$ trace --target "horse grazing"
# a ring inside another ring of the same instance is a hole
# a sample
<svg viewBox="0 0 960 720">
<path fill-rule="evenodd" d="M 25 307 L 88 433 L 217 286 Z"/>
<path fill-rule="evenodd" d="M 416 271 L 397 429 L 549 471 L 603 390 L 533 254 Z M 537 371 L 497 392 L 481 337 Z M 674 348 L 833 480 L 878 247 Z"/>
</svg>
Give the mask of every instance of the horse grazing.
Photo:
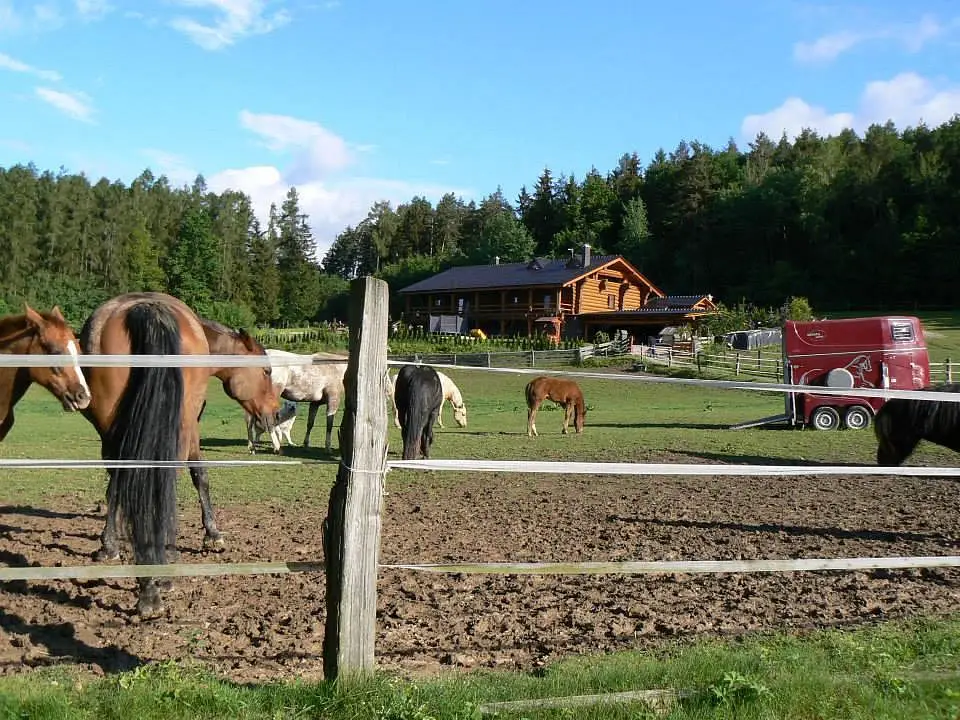
<svg viewBox="0 0 960 720">
<path fill-rule="evenodd" d="M 921 440 L 926 440 L 960 453 L 960 403 L 894 397 L 886 402 L 877 414 L 874 423 L 874 432 L 878 441 L 877 464 L 883 466 L 899 466 L 911 455 Z M 927 386 L 926 391 L 960 393 L 960 384 L 953 383 L 934 386 Z"/>
<path fill-rule="evenodd" d="M 128 460 L 148 462 L 200 459 L 199 424 L 211 368 L 202 367 L 88 367 L 86 375 L 93 397 L 84 414 L 97 428 L 101 438 L 101 454 L 104 460 Z M 209 345 L 199 318 L 188 306 L 176 298 L 160 293 L 132 293 L 110 299 L 95 310 L 81 331 L 81 344 L 85 353 L 108 354 L 153 354 L 170 355 L 209 354 Z M 109 470 L 107 523 L 101 536 L 102 546 L 98 558 L 118 557 L 114 520 L 117 512 L 124 518 L 137 564 L 162 564 L 175 554 L 177 528 L 176 487 L 177 467 L 123 468 Z M 140 577 L 137 610 L 142 615 L 151 615 L 162 611 L 161 588 L 169 586 L 169 579 Z M 191 474 L 196 485 L 199 477 L 206 483 L 206 473 Z"/>
<path fill-rule="evenodd" d="M 90 402 L 90 391 L 78 360 L 79 344 L 57 305 L 48 313 L 41 313 L 25 304 L 25 314 L 0 317 L 0 353 L 9 354 L 45 355 L 67 355 L 73 358 L 73 364 L 65 367 L 0 367 L 0 442 L 4 439 L 14 424 L 14 407 L 34 382 L 45 388 L 59 400 L 66 411 L 71 412 L 85 409 Z"/>
<path fill-rule="evenodd" d="M 443 401 L 437 416 L 437 424 L 440 428 L 444 427 L 442 421 L 442 413 L 445 402 L 449 401 L 454 410 L 454 418 L 460 428 L 467 428 L 467 413 L 461 392 L 453 380 L 441 371 L 436 371 L 441 383 L 443 395 Z M 394 423 L 397 428 L 401 428 L 395 397 L 396 376 L 390 376 L 390 396 L 393 403 L 395 414 Z"/>
<path fill-rule="evenodd" d="M 395 398 L 403 439 L 403 460 L 415 460 L 418 449 L 424 458 L 429 458 L 429 451 L 433 441 L 433 425 L 439 413 L 443 400 L 442 384 L 436 370 L 428 366 L 404 365 L 397 375 L 395 390 Z"/>
<path fill-rule="evenodd" d="M 266 432 L 270 433 L 272 445 L 275 453 L 281 453 L 281 442 L 284 437 L 288 444 L 292 445 L 291 430 L 296 418 L 297 408 L 296 403 L 285 400 L 279 411 L 276 424 L 271 430 L 265 427 L 256 416 L 245 412 L 248 436 L 248 449 L 253 454 L 262 434 Z"/>
<path fill-rule="evenodd" d="M 535 422 L 537 413 L 540 406 L 545 400 L 550 400 L 565 409 L 562 433 L 567 435 L 570 422 L 573 420 L 576 432 L 582 433 L 586 412 L 583 394 L 577 383 L 571 380 L 549 376 L 540 376 L 528 383 L 525 389 L 525 393 L 528 409 L 528 436 L 538 436 Z"/>
<path fill-rule="evenodd" d="M 260 426 L 270 431 L 276 422 L 280 406 L 272 379 L 271 367 L 248 366 L 234 367 L 211 368 L 207 371 L 221 381 L 225 393 L 243 408 L 247 416 L 255 417 Z M 210 349 L 210 355 L 245 355 L 266 357 L 266 350 L 259 342 L 243 329 L 234 330 L 215 321 L 199 318 Z"/>
<path fill-rule="evenodd" d="M 344 388 L 343 381 L 347 366 L 347 359 L 342 356 L 326 353 L 315 353 L 313 357 L 341 361 L 316 365 L 311 364 L 297 365 L 273 365 L 273 381 L 275 388 L 279 388 L 281 398 L 295 402 L 310 402 L 306 433 L 303 443 L 303 447 L 308 447 L 311 434 L 320 405 L 327 404 L 325 449 L 329 452 L 331 448 L 334 417 L 344 396 Z M 267 354 L 272 358 L 298 358 L 297 354 L 275 349 L 267 349 Z"/>
</svg>

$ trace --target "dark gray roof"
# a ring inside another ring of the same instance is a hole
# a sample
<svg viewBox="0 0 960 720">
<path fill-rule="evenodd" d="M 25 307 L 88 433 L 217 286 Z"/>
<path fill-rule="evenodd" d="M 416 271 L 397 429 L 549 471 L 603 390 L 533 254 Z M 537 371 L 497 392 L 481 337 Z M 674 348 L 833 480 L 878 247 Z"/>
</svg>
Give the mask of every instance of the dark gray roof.
<svg viewBox="0 0 960 720">
<path fill-rule="evenodd" d="M 463 266 L 453 267 L 426 279 L 403 288 L 398 292 L 403 293 L 437 292 L 504 287 L 525 287 L 538 285 L 549 286 L 559 286 L 584 274 L 585 270 L 579 263 L 579 257 L 554 259 L 536 259 L 530 262 Z M 600 255 L 591 257 L 590 268 L 596 268 L 618 257 L 617 255 Z"/>
<path fill-rule="evenodd" d="M 665 297 L 650 298 L 642 309 L 687 309 L 691 308 L 698 302 L 706 297 L 706 293 L 701 295 L 668 295 Z"/>
</svg>

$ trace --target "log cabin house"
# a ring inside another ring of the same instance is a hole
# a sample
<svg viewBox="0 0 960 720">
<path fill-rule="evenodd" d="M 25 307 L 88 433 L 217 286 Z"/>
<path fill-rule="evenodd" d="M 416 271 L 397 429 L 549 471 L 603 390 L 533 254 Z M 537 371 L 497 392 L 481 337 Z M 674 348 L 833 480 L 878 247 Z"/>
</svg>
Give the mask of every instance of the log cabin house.
<svg viewBox="0 0 960 720">
<path fill-rule="evenodd" d="M 590 246 L 585 244 L 579 254 L 572 253 L 569 259 L 534 259 L 525 263 L 500 263 L 496 257 L 493 264 L 453 267 L 398 291 L 405 301 L 404 321 L 435 333 L 467 334 L 470 330 L 479 329 L 489 336 L 532 335 L 539 332 L 558 338 L 592 337 L 598 331 L 626 330 L 641 339 L 655 334 L 668 325 L 694 324 L 701 317 L 715 313 L 716 308 L 710 295 L 668 296 L 620 255 L 592 255 Z"/>
</svg>

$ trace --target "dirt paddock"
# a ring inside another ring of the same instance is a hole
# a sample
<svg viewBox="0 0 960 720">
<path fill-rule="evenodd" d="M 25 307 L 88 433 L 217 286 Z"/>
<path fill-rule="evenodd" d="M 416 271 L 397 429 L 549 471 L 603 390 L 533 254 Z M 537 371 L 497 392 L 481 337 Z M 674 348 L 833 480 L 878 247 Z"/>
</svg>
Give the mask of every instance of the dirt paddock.
<svg viewBox="0 0 960 720">
<path fill-rule="evenodd" d="M 486 475 L 455 482 L 438 474 L 421 485 L 387 488 L 381 562 L 639 560 L 954 555 L 960 543 L 960 485 L 948 479 L 851 477 L 803 478 L 680 477 L 676 478 Z M 881 619 L 952 613 L 960 601 L 960 570 L 945 570 L 637 576 L 534 576 L 446 575 L 387 570 L 380 572 L 377 655 L 381 667 L 414 676 L 453 667 L 529 669 L 572 654 L 652 646 L 677 639 L 765 630 L 844 626 Z M 144 623 L 132 615 L 134 580 L 23 582 L 0 583 L 0 673 L 12 673 L 51 663 L 79 665 L 95 672 L 110 672 L 161 659 L 191 657 L 238 681 L 322 677 L 324 581 L 322 574 L 181 579 L 167 597 L 167 617 Z M 227 534 L 228 549 L 220 555 L 203 556 L 198 508 L 192 496 L 181 502 L 181 562 L 322 559 L 319 530 L 325 510 L 287 505 L 218 506 L 220 526 Z M 0 505 L 0 562 L 8 566 L 88 564 L 104 519 L 92 506 L 73 507 L 65 500 L 45 508 Z"/>
</svg>

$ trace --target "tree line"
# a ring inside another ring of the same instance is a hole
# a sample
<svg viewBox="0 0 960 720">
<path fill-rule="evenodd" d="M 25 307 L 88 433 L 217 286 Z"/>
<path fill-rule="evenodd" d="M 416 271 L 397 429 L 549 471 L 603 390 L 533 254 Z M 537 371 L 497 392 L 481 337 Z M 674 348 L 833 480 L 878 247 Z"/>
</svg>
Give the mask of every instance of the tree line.
<svg viewBox="0 0 960 720">
<path fill-rule="evenodd" d="M 816 307 L 840 310 L 954 306 L 960 269 L 953 256 L 960 247 L 960 118 L 932 129 L 922 125 L 900 131 L 891 123 L 870 126 L 861 137 L 850 129 L 824 139 L 808 129 L 791 141 L 784 136 L 777 143 L 762 133 L 743 150 L 732 140 L 718 150 L 700 142 L 682 142 L 670 153 L 660 149 L 645 167 L 636 154 L 625 154 L 606 175 L 593 168 L 581 178 L 555 174 L 548 168 L 510 204 L 499 189 L 476 204 L 447 194 L 435 207 L 419 196 L 395 209 L 384 203 L 375 204 L 362 222 L 343 231 L 323 260 L 325 270 L 347 278 L 370 272 L 412 280 L 451 264 L 528 260 L 531 256 L 560 257 L 588 242 L 596 253 L 622 253 L 657 286 L 671 294 L 711 293 L 728 306 L 741 303 L 777 308 L 792 296 L 806 297 Z"/>
<path fill-rule="evenodd" d="M 182 299 L 201 314 L 235 326 L 299 324 L 316 319 L 327 310 L 329 296 L 344 296 L 346 280 L 323 273 L 314 257 L 313 238 L 294 187 L 279 208 L 271 206 L 265 227 L 256 218 L 248 195 L 230 190 L 219 194 L 208 191 L 202 175 L 189 187 L 173 188 L 167 179 L 146 171 L 128 185 L 103 179 L 93 184 L 82 174 L 40 172 L 33 166 L 17 165 L 0 172 L 0 314 L 21 311 L 24 300 L 46 310 L 58 303 L 70 321 L 78 325 L 104 300 L 127 291 L 166 291 Z M 334 308 L 344 317 L 344 308 Z"/>
<path fill-rule="evenodd" d="M 162 290 L 179 296 L 203 314 L 233 325 L 295 325 L 323 319 L 346 319 L 347 280 L 368 273 L 387 279 L 393 291 L 451 265 L 565 256 L 588 242 L 596 253 L 622 253 L 654 283 L 671 294 L 709 293 L 731 305 L 742 301 L 776 307 L 792 296 L 806 296 L 815 307 L 837 309 L 952 307 L 959 270 L 953 256 L 960 243 L 960 116 L 933 129 L 921 125 L 899 131 L 892 123 L 871 126 L 860 136 L 849 129 L 826 139 L 807 129 L 792 141 L 760 135 L 743 150 L 731 140 L 720 149 L 698 142 L 682 142 L 670 153 L 660 149 L 644 167 L 637 154 L 626 154 L 604 175 L 594 167 L 581 178 L 545 170 L 512 201 L 499 188 L 477 202 L 446 194 L 435 204 L 420 196 L 397 206 L 376 202 L 363 220 L 341 232 L 323 258 L 315 258 L 312 232 L 294 187 L 261 225 L 243 192 L 211 193 L 200 175 L 191 186 L 177 187 L 147 170 L 129 184 L 20 165 L 0 169 L 0 312 L 16 312 L 26 300 L 45 308 L 57 304 L 78 324 L 103 300 L 129 290 Z"/>
</svg>

